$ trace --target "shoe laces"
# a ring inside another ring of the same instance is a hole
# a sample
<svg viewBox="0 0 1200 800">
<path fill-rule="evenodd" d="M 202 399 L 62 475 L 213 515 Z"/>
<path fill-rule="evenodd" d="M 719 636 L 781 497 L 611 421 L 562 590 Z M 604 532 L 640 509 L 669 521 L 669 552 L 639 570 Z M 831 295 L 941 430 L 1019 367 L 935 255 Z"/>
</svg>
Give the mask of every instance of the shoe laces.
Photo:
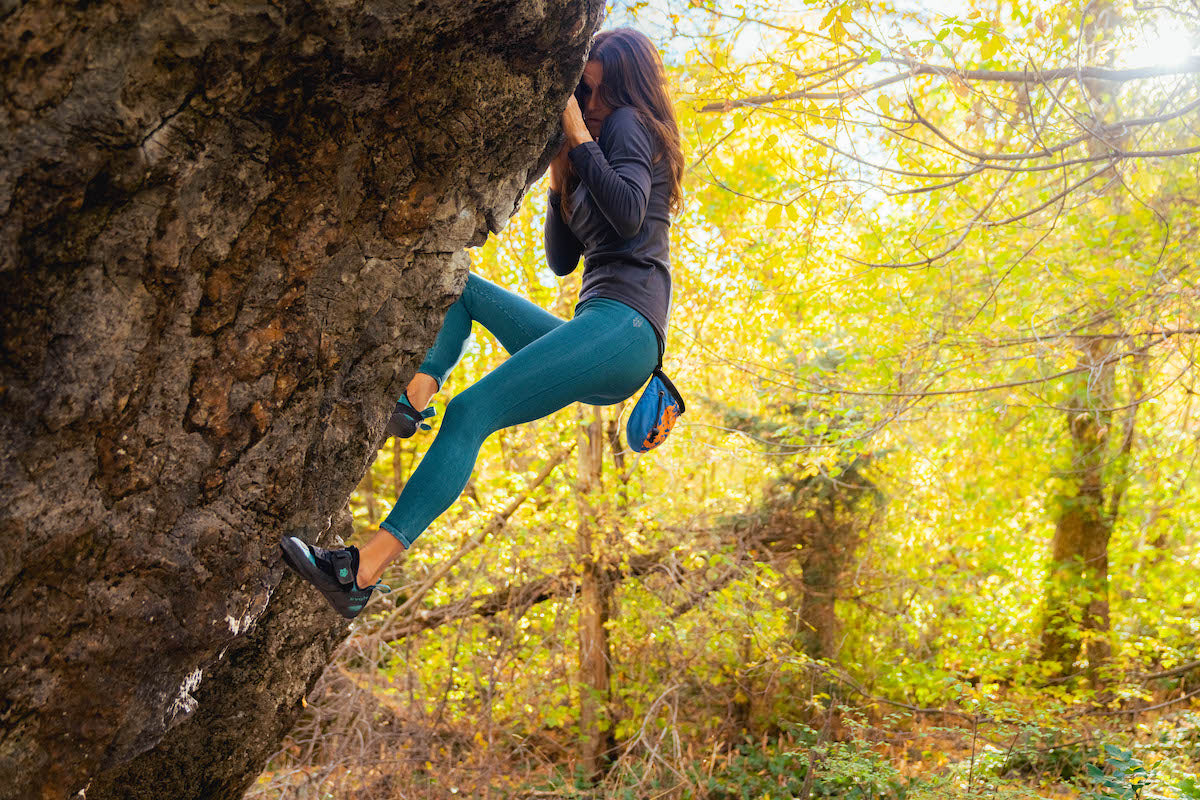
<svg viewBox="0 0 1200 800">
<path fill-rule="evenodd" d="M 403 394 L 401 400 L 403 413 L 415 422 L 420 430 L 426 431 L 431 430 L 431 426 L 424 421 L 436 415 L 436 409 L 431 405 L 422 411 L 418 411 L 413 407 L 408 399 L 407 394 Z"/>
</svg>

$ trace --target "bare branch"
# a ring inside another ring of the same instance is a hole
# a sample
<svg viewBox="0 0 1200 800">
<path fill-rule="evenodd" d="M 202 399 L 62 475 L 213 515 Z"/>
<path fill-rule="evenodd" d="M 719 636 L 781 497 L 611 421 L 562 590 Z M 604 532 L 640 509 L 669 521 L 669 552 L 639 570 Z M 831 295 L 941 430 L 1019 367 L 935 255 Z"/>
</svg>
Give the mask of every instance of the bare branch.
<svg viewBox="0 0 1200 800">
<path fill-rule="evenodd" d="M 1123 69 L 1116 69 L 1094 66 L 1070 67 L 1045 70 L 1032 69 L 1006 70 L 960 69 L 949 66 L 920 63 L 885 57 L 880 62 L 909 67 L 907 71 L 842 92 L 814 92 L 806 89 L 780 94 L 769 94 L 710 102 L 700 108 L 700 112 L 715 112 L 724 113 L 738 107 L 757 106 L 791 100 L 848 100 L 911 78 L 925 75 L 953 78 L 967 82 L 994 82 L 1016 84 L 1043 84 L 1064 79 L 1105 81 L 1117 83 L 1168 76 L 1200 73 L 1200 57 L 1194 57 L 1182 64 Z"/>
<path fill-rule="evenodd" d="M 508 584 L 496 591 L 475 595 L 426 609 L 416 609 L 401 619 L 398 612 L 383 621 L 382 625 L 368 635 L 379 639 L 396 640 L 460 620 L 475 617 L 493 617 L 507 610 L 522 610 L 545 601 L 573 596 L 579 590 L 575 570 L 569 569 L 558 574 L 545 576 L 520 584 Z M 669 554 L 661 552 L 631 556 L 625 569 L 615 567 L 609 568 L 610 578 L 617 579 L 643 576 L 659 568 Z"/>
<path fill-rule="evenodd" d="M 1141 680 L 1145 681 L 1175 677 L 1185 674 L 1197 668 L 1200 668 L 1200 660 L 1196 660 L 1181 665 L 1175 668 L 1152 673 L 1147 673 L 1136 676 Z"/>
</svg>

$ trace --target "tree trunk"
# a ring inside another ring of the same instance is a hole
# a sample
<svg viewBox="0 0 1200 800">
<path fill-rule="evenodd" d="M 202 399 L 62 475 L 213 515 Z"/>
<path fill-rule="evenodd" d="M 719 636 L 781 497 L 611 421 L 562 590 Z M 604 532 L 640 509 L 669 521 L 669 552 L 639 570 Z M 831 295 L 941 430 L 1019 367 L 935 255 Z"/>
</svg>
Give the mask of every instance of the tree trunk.
<svg viewBox="0 0 1200 800">
<path fill-rule="evenodd" d="M 1112 509 L 1105 509 L 1105 468 L 1109 465 L 1117 364 L 1114 354 L 1116 340 L 1110 336 L 1093 336 L 1078 341 L 1077 365 L 1086 371 L 1072 377 L 1065 412 L 1070 444 L 1069 467 L 1063 474 L 1063 490 L 1054 501 L 1056 509 L 1055 529 L 1046 584 L 1042 633 L 1042 658 L 1056 664 L 1060 673 L 1071 674 L 1082 650 L 1092 684 L 1099 682 L 1099 669 L 1112 653 L 1109 639 L 1108 546 L 1117 515 L 1131 439 L 1134 407 L 1126 421 L 1131 435 L 1125 438 L 1113 468 Z M 1104 60 L 1105 38 L 1119 27 L 1118 11 L 1110 1 L 1102 0 L 1087 7 L 1081 30 L 1085 55 L 1092 63 Z M 1090 80 L 1083 83 L 1098 122 L 1106 116 L 1117 116 L 1113 91 L 1101 81 Z M 1092 156 L 1108 153 L 1123 143 L 1092 137 L 1088 145 Z M 1115 163 L 1109 167 L 1112 180 L 1117 178 Z"/>
<path fill-rule="evenodd" d="M 368 466 L 361 484 L 368 517 L 368 522 L 370 527 L 375 528 L 380 518 L 379 515 L 378 504 L 375 491 L 375 485 L 374 474 L 372 466 Z"/>
<path fill-rule="evenodd" d="M 0 442 L 0 595 L 0 797 L 67 797 L 92 784 L 87 797 L 239 797 L 273 750 L 346 627 L 311 589 L 283 576 L 276 541 L 285 530 L 324 541 L 366 468 L 398 394 L 429 347 L 469 268 L 462 247 L 480 243 L 506 220 L 558 146 L 559 112 L 579 75 L 588 41 L 603 11 L 598 0 L 546 5 L 532 2 L 429 3 L 60 3 L 32 0 L 0 9 L 0 137 Z"/>
<path fill-rule="evenodd" d="M 580 429 L 579 468 L 576 492 L 579 517 L 577 532 L 577 546 L 581 568 L 579 603 L 580 689 L 580 753 L 581 765 L 586 775 L 594 779 L 603 773 L 612 743 L 612 733 L 607 714 L 610 685 L 610 656 L 606 625 L 609 618 L 613 585 L 599 561 L 598 551 L 602 551 L 603 529 L 599 521 L 598 499 L 601 483 L 604 435 L 602 412 L 599 407 L 591 407 L 592 420 Z"/>
<path fill-rule="evenodd" d="M 801 552 L 802 570 L 801 581 L 803 589 L 800 638 L 804 651 L 814 659 L 836 660 L 841 625 L 836 612 L 836 600 L 855 550 L 863 537 L 859 519 L 853 519 L 847 524 L 837 517 L 836 498 L 827 505 L 819 505 L 812 511 L 814 523 L 805 548 Z"/>
<path fill-rule="evenodd" d="M 406 481 L 406 469 L 403 456 L 404 454 L 403 439 L 396 437 L 392 439 L 392 484 L 393 498 L 397 498 L 402 490 Z"/>
<path fill-rule="evenodd" d="M 843 594 L 848 575 L 853 572 L 857 550 L 865 540 L 880 511 L 883 499 L 878 489 L 865 474 L 870 458 L 860 457 L 844 465 L 835 478 L 820 473 L 797 479 L 787 476 L 778 487 L 768 490 L 767 507 L 772 509 L 765 532 L 775 536 L 774 542 L 769 535 L 762 543 L 789 557 L 781 571 L 790 575 L 797 564 L 801 570 L 797 588 L 794 583 L 789 593 L 797 606 L 797 640 L 803 651 L 815 659 L 836 660 L 839 648 L 841 625 L 837 612 L 838 597 Z"/>
<path fill-rule="evenodd" d="M 1086 340 L 1078 364 L 1088 370 L 1074 377 L 1074 389 L 1068 402 L 1067 421 L 1071 445 L 1070 467 L 1063 475 L 1065 490 L 1057 499 L 1058 506 L 1047 585 L 1042 640 L 1043 658 L 1059 665 L 1061 671 L 1068 674 L 1085 646 L 1089 672 L 1094 672 L 1109 655 L 1108 547 L 1113 521 L 1106 511 L 1104 477 L 1112 418 L 1115 372 L 1109 339 L 1095 338 Z"/>
</svg>

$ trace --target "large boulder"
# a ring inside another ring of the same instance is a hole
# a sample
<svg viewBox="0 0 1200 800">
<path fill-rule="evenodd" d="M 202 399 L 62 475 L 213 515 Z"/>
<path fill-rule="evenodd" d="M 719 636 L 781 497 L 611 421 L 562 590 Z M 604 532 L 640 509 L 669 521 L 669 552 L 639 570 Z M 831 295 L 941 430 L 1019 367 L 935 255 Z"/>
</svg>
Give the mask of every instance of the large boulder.
<svg viewBox="0 0 1200 800">
<path fill-rule="evenodd" d="M 558 145 L 558 118 L 603 10 L 602 0 L 223 2 L 0 0 L 0 499 L 0 797 L 124 796 L 239 797 L 292 723 L 303 696 L 346 631 L 337 617 L 279 566 L 277 540 L 292 529 L 314 540 L 347 529 L 345 502 L 371 460 L 393 401 L 417 365 L 466 278 L 464 246 L 477 245 L 504 223 Z"/>
</svg>

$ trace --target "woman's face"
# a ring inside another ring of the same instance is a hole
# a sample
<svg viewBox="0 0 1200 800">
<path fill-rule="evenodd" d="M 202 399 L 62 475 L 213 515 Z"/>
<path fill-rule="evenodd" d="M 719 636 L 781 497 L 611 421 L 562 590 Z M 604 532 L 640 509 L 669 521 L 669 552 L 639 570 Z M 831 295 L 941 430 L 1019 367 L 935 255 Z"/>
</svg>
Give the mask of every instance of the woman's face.
<svg viewBox="0 0 1200 800">
<path fill-rule="evenodd" d="M 586 63 L 583 73 L 582 81 L 588 90 L 585 104 L 581 102 L 581 110 L 585 124 L 593 138 L 598 138 L 603 122 L 614 109 L 602 100 L 597 89 L 602 84 L 603 72 L 601 63 L 595 60 L 591 60 Z"/>
</svg>

